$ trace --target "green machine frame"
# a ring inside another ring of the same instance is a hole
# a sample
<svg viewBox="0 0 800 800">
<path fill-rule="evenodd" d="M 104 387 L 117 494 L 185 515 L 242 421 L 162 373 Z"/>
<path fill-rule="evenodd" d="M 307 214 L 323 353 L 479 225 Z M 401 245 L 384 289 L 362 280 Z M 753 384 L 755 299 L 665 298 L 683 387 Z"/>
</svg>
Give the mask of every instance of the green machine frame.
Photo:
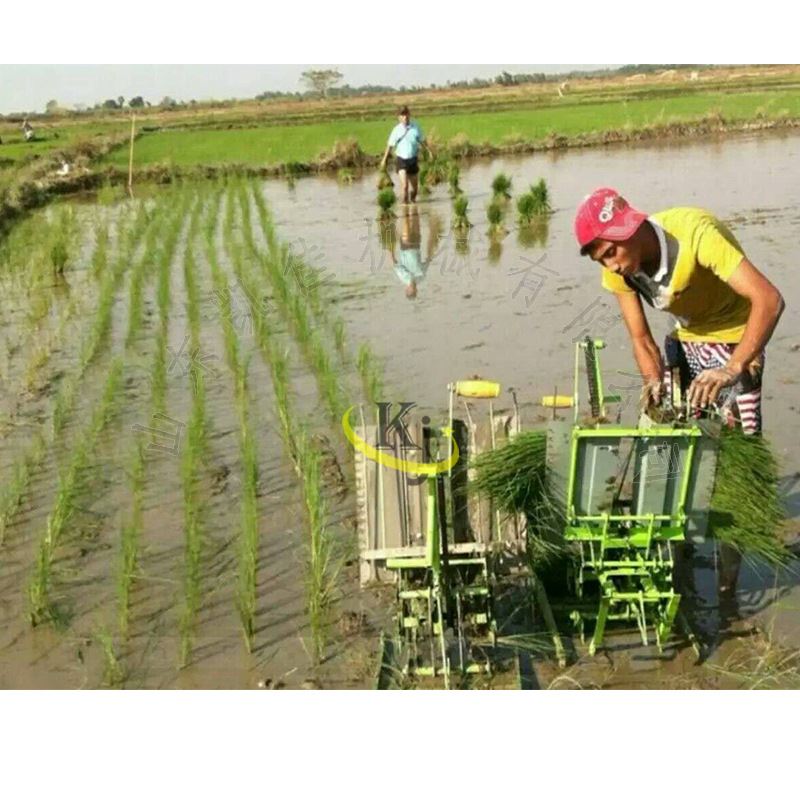
<svg viewBox="0 0 800 800">
<path fill-rule="evenodd" d="M 650 643 L 650 630 L 660 651 L 674 627 L 681 598 L 673 586 L 674 546 L 685 540 L 690 518 L 697 524 L 710 491 L 702 472 L 710 465 L 708 437 L 697 423 L 655 424 L 643 414 L 636 428 L 607 422 L 606 403 L 620 400 L 603 394 L 598 354 L 604 342 L 588 338 L 576 345 L 573 423 L 552 422 L 548 434 L 548 470 L 551 492 L 564 500 L 565 540 L 575 543 L 574 590 L 578 602 L 569 614 L 583 641 L 586 621 L 595 621 L 588 652 L 593 655 L 602 644 L 608 620 L 635 622 L 644 644 Z M 578 422 L 580 351 L 585 352 L 591 417 L 585 425 Z"/>
</svg>

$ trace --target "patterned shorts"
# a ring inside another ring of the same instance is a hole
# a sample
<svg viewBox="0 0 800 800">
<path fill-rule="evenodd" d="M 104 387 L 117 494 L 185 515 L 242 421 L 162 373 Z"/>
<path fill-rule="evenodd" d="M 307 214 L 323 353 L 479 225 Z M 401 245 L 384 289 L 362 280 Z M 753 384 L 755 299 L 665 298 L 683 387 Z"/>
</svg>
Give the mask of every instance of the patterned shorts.
<svg viewBox="0 0 800 800">
<path fill-rule="evenodd" d="M 727 363 L 737 345 L 731 344 L 704 342 L 681 342 L 669 335 L 665 341 L 665 350 L 667 365 L 666 390 L 671 391 L 671 379 L 670 368 L 677 367 L 681 368 L 682 381 L 685 388 L 704 369 L 723 367 Z M 740 422 L 744 434 L 756 434 L 761 432 L 762 428 L 761 398 L 762 394 L 762 377 L 766 354 L 762 352 L 740 382 L 721 391 L 717 401 L 718 406 L 727 408 L 733 422 Z"/>
</svg>

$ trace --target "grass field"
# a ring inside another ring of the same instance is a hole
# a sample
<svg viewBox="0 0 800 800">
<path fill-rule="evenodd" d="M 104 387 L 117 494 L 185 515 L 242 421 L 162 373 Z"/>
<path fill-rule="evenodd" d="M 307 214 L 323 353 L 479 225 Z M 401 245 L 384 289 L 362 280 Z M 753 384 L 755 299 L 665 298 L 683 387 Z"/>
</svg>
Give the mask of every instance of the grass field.
<svg viewBox="0 0 800 800">
<path fill-rule="evenodd" d="M 638 129 L 650 125 L 697 121 L 710 114 L 718 114 L 729 123 L 759 118 L 800 117 L 800 89 L 778 92 L 763 91 L 729 94 L 718 91 L 666 98 L 654 98 L 627 102 L 581 103 L 565 107 L 423 116 L 419 121 L 430 137 L 446 142 L 461 133 L 472 143 L 499 145 L 512 139 L 539 142 L 551 135 L 571 137 L 623 129 Z M 137 143 L 135 157 L 137 165 L 168 163 L 181 166 L 228 163 L 257 164 L 278 164 L 292 161 L 311 162 L 338 141 L 354 136 L 363 151 L 374 156 L 382 152 L 393 118 L 363 121 L 351 119 L 296 125 L 289 128 L 275 126 L 222 130 L 166 130 L 145 134 Z M 127 166 L 128 152 L 123 148 L 109 154 L 106 160 L 119 167 Z"/>
</svg>

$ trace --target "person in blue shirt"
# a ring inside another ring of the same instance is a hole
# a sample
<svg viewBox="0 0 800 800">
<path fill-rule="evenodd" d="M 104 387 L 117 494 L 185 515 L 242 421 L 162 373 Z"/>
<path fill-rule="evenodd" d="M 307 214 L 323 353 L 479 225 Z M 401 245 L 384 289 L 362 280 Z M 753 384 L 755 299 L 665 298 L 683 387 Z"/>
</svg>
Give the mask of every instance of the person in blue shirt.
<svg viewBox="0 0 800 800">
<path fill-rule="evenodd" d="M 397 125 L 392 129 L 380 167 L 381 171 L 385 170 L 387 161 L 392 148 L 395 152 L 397 171 L 400 179 L 402 202 L 408 204 L 410 198 L 411 202 L 415 202 L 418 189 L 418 153 L 421 145 L 425 147 L 430 156 L 430 151 L 426 144 L 423 132 L 417 123 L 410 119 L 410 113 L 407 106 L 403 106 L 399 112 Z"/>
</svg>

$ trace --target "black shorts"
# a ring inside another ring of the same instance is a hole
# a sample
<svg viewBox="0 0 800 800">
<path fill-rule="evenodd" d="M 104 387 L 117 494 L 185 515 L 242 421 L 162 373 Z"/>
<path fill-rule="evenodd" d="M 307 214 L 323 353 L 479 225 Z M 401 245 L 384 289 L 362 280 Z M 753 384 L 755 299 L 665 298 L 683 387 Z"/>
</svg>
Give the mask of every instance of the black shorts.
<svg viewBox="0 0 800 800">
<path fill-rule="evenodd" d="M 408 176 L 412 176 L 417 175 L 419 171 L 418 160 L 416 156 L 412 158 L 406 159 L 399 157 L 396 158 L 396 168 L 398 172 L 405 170 Z"/>
</svg>

